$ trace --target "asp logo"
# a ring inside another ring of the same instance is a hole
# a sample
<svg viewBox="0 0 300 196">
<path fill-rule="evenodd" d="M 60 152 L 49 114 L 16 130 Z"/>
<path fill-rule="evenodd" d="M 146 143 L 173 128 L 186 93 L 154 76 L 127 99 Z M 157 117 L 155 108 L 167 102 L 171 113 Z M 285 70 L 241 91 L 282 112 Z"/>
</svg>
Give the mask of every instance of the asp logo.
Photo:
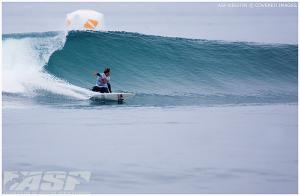
<svg viewBox="0 0 300 196">
<path fill-rule="evenodd" d="M 55 193 L 70 192 L 74 192 L 77 185 L 90 182 L 91 172 L 87 171 L 71 171 L 67 172 L 63 171 L 5 171 L 3 174 L 3 193 L 36 193 L 41 192 L 50 193 L 48 192 Z"/>
</svg>

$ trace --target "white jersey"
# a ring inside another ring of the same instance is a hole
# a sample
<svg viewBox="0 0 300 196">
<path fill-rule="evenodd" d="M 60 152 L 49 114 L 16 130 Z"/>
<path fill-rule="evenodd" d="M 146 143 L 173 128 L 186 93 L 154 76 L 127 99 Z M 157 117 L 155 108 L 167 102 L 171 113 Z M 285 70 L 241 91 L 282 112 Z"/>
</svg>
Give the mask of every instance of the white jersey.
<svg viewBox="0 0 300 196">
<path fill-rule="evenodd" d="M 101 74 L 97 73 L 96 76 L 97 74 L 96 86 L 100 87 L 104 87 L 108 88 L 107 82 L 108 84 L 110 80 L 110 79 L 109 75 L 108 77 L 103 73 Z"/>
</svg>

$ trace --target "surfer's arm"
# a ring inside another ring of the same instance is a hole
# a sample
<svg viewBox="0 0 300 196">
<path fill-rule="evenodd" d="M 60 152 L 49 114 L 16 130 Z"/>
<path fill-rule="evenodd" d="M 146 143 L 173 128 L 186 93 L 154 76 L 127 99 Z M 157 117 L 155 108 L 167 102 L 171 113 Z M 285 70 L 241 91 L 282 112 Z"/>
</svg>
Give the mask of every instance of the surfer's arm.
<svg viewBox="0 0 300 196">
<path fill-rule="evenodd" d="M 98 72 L 94 72 L 93 74 L 94 76 L 98 76 L 101 77 L 101 76 Z"/>
<path fill-rule="evenodd" d="M 107 84 L 109 92 L 112 93 L 111 86 L 109 82 Z"/>
</svg>

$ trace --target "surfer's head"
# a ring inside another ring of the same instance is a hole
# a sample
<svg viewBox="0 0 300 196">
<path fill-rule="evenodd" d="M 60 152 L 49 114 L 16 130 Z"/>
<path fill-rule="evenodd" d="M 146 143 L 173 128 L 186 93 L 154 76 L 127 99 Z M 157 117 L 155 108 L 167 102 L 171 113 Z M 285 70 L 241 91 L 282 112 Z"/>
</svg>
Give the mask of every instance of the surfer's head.
<svg viewBox="0 0 300 196">
<path fill-rule="evenodd" d="M 105 68 L 104 70 L 104 74 L 107 76 L 111 75 L 110 74 L 110 68 Z"/>
</svg>

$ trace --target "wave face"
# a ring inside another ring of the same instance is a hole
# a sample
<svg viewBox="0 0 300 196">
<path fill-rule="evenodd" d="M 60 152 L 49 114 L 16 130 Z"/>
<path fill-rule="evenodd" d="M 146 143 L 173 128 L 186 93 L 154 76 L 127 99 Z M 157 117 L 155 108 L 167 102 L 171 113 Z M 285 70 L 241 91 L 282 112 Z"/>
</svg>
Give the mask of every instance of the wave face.
<svg viewBox="0 0 300 196">
<path fill-rule="evenodd" d="M 238 42 L 228 42 L 175 38 L 145 35 L 136 33 L 120 32 L 69 32 L 66 38 L 60 40 L 60 45 L 55 42 L 60 36 L 54 33 L 32 34 L 26 36 L 14 35 L 4 37 L 4 53 L 11 51 L 18 45 L 22 45 L 23 49 L 18 55 L 24 55 L 24 59 L 15 67 L 27 71 L 29 67 L 38 73 L 39 85 L 35 85 L 34 92 L 55 94 L 83 99 L 88 97 L 88 90 L 95 84 L 95 79 L 92 75 L 94 71 L 103 71 L 104 67 L 111 67 L 111 83 L 114 91 L 127 91 L 134 92 L 138 95 L 129 103 L 140 105 L 165 105 L 232 104 L 263 103 L 284 103 L 297 102 L 297 96 L 298 52 L 297 45 L 275 44 L 261 44 Z M 6 70 L 14 66 L 15 62 L 6 62 Z M 6 85 L 3 92 L 9 92 L 13 88 Z M 24 87 L 22 92 L 18 89 L 17 93 L 23 93 L 29 89 Z M 12 77 L 17 71 L 13 70 L 8 76 Z M 38 86 L 47 82 L 46 86 Z M 5 57 L 13 54 L 4 54 Z M 15 88 L 17 84 L 11 84 Z M 32 84 L 26 85 L 32 88 Z M 41 48 L 44 44 L 45 48 Z"/>
</svg>

